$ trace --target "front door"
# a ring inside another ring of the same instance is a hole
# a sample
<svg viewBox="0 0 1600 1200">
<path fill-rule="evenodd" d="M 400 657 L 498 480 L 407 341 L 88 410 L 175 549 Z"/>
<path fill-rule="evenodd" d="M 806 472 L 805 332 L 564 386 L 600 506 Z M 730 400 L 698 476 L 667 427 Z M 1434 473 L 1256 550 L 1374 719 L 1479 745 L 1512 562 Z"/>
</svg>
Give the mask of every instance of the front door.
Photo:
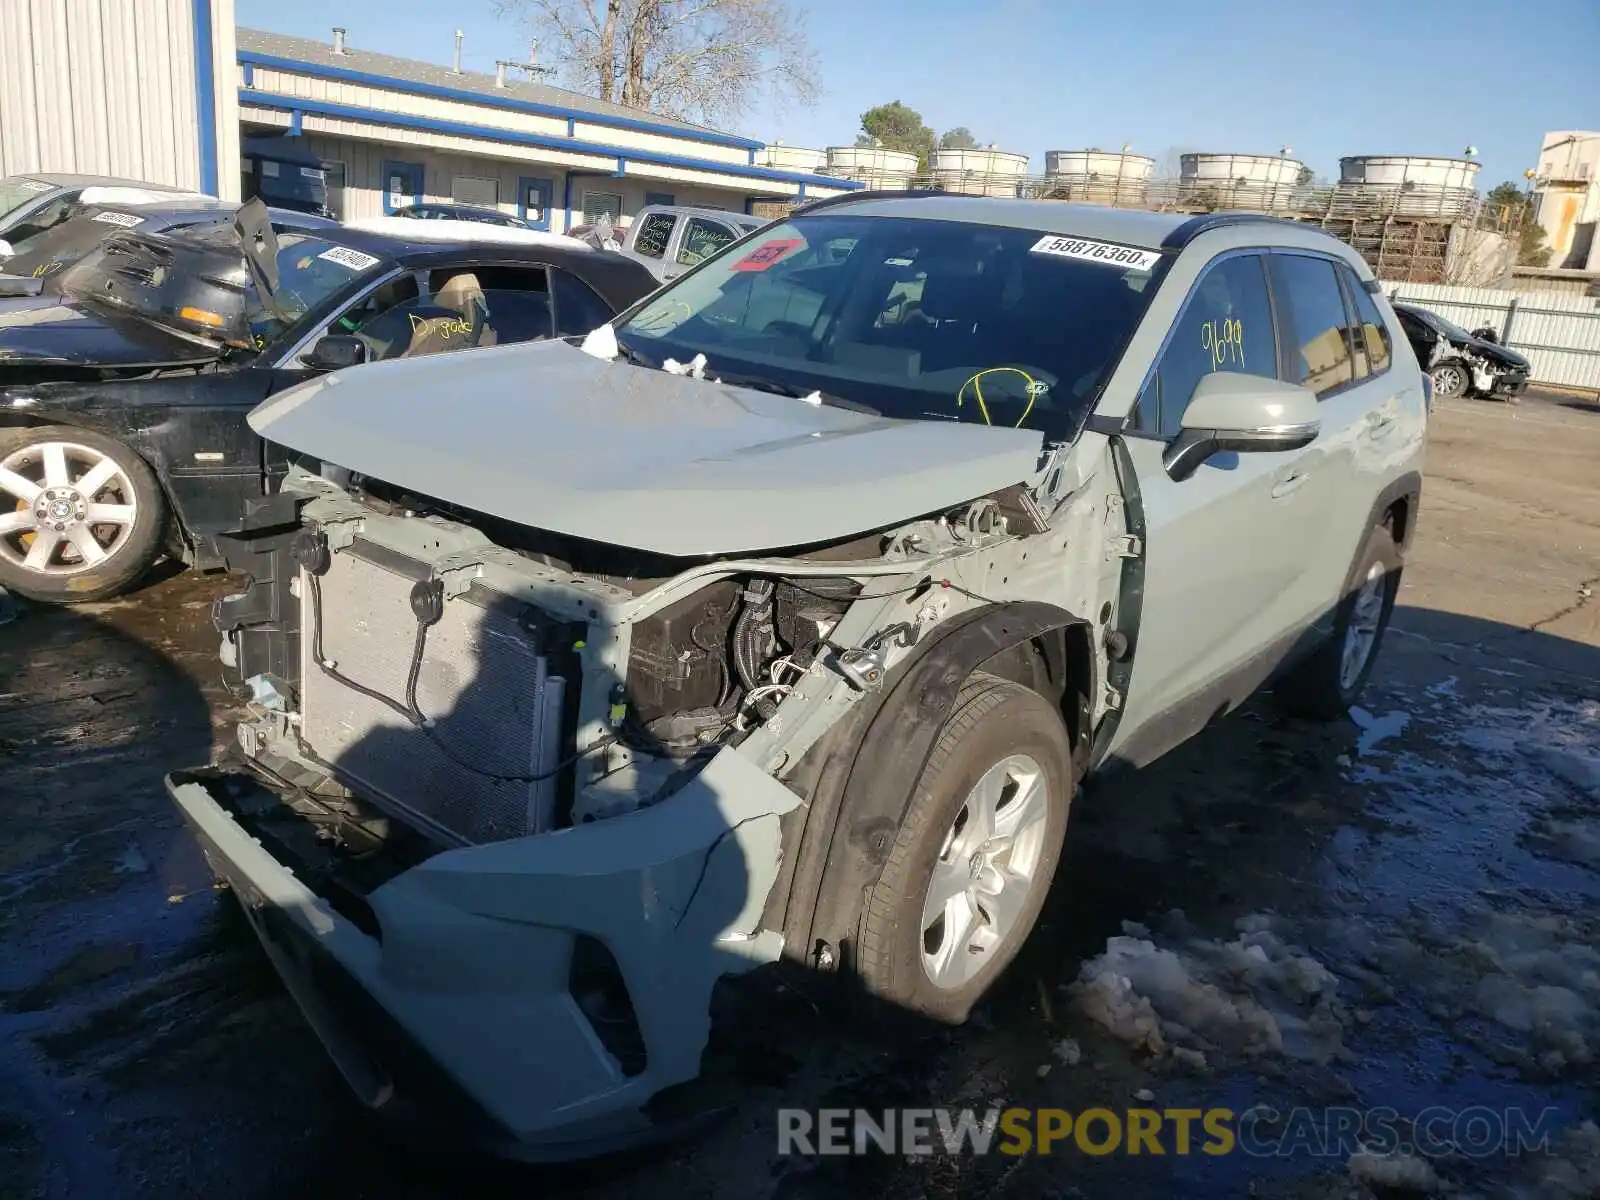
<svg viewBox="0 0 1600 1200">
<path fill-rule="evenodd" d="M 1128 693 L 1110 756 L 1136 765 L 1150 761 L 1253 692 L 1276 664 L 1271 655 L 1291 626 L 1289 612 L 1311 554 L 1304 531 L 1313 522 L 1304 485 L 1315 475 L 1321 451 L 1317 443 L 1301 450 L 1278 453 L 1218 453 L 1182 481 L 1170 478 L 1162 460 L 1167 443 L 1177 434 L 1190 396 L 1204 375 L 1218 370 L 1278 378 L 1278 338 L 1262 252 L 1228 252 L 1206 266 L 1195 281 L 1155 367 L 1143 387 L 1126 442 L 1144 514 L 1144 584 Z"/>
<path fill-rule="evenodd" d="M 420 163 L 385 161 L 383 165 L 384 189 L 384 213 L 390 214 L 421 203 L 423 199 L 424 166 Z"/>
</svg>

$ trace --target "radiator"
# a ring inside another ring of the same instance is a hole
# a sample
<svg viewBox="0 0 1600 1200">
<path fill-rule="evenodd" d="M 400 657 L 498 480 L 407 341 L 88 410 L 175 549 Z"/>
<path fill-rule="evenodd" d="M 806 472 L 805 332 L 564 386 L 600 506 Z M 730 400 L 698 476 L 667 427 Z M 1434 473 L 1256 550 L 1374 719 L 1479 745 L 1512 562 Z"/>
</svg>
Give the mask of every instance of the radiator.
<svg viewBox="0 0 1600 1200">
<path fill-rule="evenodd" d="M 316 616 L 312 590 L 302 578 L 302 738 L 307 747 L 362 796 L 437 833 L 474 844 L 547 831 L 552 826 L 556 780 L 529 781 L 526 777 L 551 771 L 560 758 L 564 679 L 549 674 L 538 643 L 537 623 L 525 621 L 526 606 L 478 587 L 445 602 L 442 618 L 428 630 L 416 691 L 417 706 L 433 723 L 426 730 L 319 668 L 311 659 Z M 341 676 L 404 705 L 417 628 L 410 591 L 427 570 L 413 562 L 359 542 L 335 555 L 320 582 L 323 655 Z"/>
</svg>

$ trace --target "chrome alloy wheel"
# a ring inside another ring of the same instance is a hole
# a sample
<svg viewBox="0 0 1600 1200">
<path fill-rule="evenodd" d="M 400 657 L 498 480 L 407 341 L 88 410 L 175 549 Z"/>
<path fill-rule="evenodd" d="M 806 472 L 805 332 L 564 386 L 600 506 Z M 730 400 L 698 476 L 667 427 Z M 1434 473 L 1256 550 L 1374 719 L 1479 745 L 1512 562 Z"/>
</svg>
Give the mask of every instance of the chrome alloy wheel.
<svg viewBox="0 0 1600 1200">
<path fill-rule="evenodd" d="M 923 967 L 930 981 L 939 988 L 956 989 L 970 981 L 1011 937 L 1034 889 L 1049 882 L 1038 878 L 1048 814 L 1048 781 L 1042 768 L 1033 758 L 1020 754 L 1007 757 L 986 770 L 969 793 L 945 837 L 926 893 L 922 913 Z"/>
<path fill-rule="evenodd" d="M 1347 692 L 1354 688 L 1372 654 L 1378 638 L 1387 586 L 1385 569 L 1383 563 L 1373 563 L 1357 590 L 1347 624 L 1342 652 L 1339 682 L 1341 688 Z"/>
<path fill-rule="evenodd" d="M 86 445 L 52 440 L 25 446 L 0 461 L 0 558 L 24 569 L 50 576 L 65 576 L 91 570 L 105 563 L 126 544 L 140 517 L 134 486 L 125 471 L 110 456 Z"/>
</svg>

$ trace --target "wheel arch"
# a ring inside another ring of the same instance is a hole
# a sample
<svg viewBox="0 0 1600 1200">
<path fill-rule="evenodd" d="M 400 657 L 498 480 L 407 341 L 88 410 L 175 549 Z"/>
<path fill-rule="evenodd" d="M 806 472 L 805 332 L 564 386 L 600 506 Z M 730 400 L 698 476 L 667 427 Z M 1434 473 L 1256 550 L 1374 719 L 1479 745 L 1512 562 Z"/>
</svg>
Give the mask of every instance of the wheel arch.
<svg viewBox="0 0 1600 1200">
<path fill-rule="evenodd" d="M 773 896 L 783 909 L 768 916 L 782 923 L 791 957 L 814 969 L 829 970 L 848 965 L 868 891 L 878 879 L 939 731 L 949 716 L 961 686 L 976 670 L 987 670 L 1041 692 L 1060 706 L 1069 737 L 1075 778 L 1085 772 L 1091 738 L 1089 699 L 1094 693 L 1092 627 L 1082 618 L 1058 606 L 1028 601 L 984 606 L 961 615 L 927 635 L 891 673 L 881 689 L 862 702 L 802 764 L 795 780 L 809 795 L 810 803 L 795 811 L 804 815 Z"/>
</svg>

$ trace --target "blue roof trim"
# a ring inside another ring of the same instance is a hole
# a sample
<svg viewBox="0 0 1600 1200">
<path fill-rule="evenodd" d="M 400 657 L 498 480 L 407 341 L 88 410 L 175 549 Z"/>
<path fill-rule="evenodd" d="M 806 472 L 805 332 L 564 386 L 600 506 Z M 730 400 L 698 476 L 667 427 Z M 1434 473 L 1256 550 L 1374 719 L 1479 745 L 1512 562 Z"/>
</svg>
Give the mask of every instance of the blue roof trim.
<svg viewBox="0 0 1600 1200">
<path fill-rule="evenodd" d="M 307 61 L 240 50 L 237 57 L 241 65 L 305 73 L 323 78 L 359 84 L 533 115 L 566 119 L 570 122 L 581 122 L 743 149 L 758 150 L 765 147 L 765 142 L 736 135 L 694 130 L 652 121 L 591 112 L 580 109 L 488 95 L 482 93 Z"/>
<path fill-rule="evenodd" d="M 241 104 L 373 123 L 391 127 L 502 142 L 508 144 L 586 154 L 607 158 L 711 172 L 773 182 L 851 190 L 864 188 L 862 182 L 681 156 L 549 135 L 532 134 L 456 121 L 423 117 L 241 88 L 238 95 Z"/>
</svg>

